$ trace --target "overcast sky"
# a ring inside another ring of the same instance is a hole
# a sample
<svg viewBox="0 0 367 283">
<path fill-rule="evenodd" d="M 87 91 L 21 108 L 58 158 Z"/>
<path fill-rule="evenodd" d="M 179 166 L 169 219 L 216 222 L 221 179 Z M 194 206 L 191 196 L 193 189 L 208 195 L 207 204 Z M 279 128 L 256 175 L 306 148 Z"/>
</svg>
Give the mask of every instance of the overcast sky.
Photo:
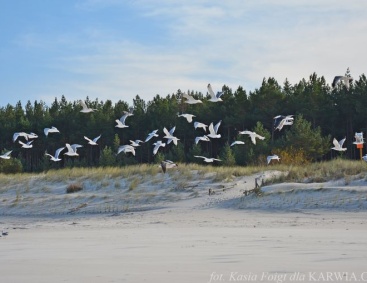
<svg viewBox="0 0 367 283">
<path fill-rule="evenodd" d="M 292 85 L 304 78 L 308 79 L 313 72 L 325 77 L 330 84 L 335 75 L 344 75 L 348 66 L 354 78 L 366 73 L 367 63 L 367 1 L 355 0 L 279 0 L 275 1 L 257 0 L 210 1 L 198 0 L 175 1 L 171 0 L 14 0 L 0 0 L 0 106 L 13 105 L 20 100 L 24 106 L 28 100 L 32 102 L 42 100 L 48 104 L 65 94 L 66 99 L 72 101 L 85 98 L 117 101 L 122 100 L 131 104 L 134 97 L 138 95 L 148 102 L 157 94 L 164 96 L 174 93 L 179 89 L 206 92 L 207 83 L 211 83 L 215 92 L 225 84 L 234 90 L 240 85 L 248 91 L 259 88 L 264 77 L 273 77 L 282 85 L 287 77 Z"/>
</svg>

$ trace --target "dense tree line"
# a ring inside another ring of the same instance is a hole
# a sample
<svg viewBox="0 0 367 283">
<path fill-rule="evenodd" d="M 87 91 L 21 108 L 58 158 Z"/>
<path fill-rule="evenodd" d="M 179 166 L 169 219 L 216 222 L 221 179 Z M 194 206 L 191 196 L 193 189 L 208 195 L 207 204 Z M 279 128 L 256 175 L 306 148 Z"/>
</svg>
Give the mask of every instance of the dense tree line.
<svg viewBox="0 0 367 283">
<path fill-rule="evenodd" d="M 264 78 L 260 87 L 247 93 L 240 85 L 235 91 L 224 84 L 222 102 L 213 103 L 208 101 L 208 95 L 198 92 L 186 91 L 197 99 L 203 100 L 202 104 L 190 105 L 183 102 L 181 90 L 165 97 L 158 95 L 146 102 L 137 95 L 131 105 L 121 100 L 113 104 L 111 100 L 102 101 L 86 99 L 86 104 L 97 111 L 90 113 L 80 113 L 81 107 L 78 101 L 68 101 L 65 96 L 56 98 L 50 106 L 41 101 L 28 102 L 23 106 L 19 101 L 15 106 L 9 104 L 0 108 L 0 151 L 12 150 L 12 160 L 0 160 L 0 170 L 17 171 L 22 170 L 27 172 L 38 171 L 69 166 L 98 166 L 121 165 L 156 162 L 164 158 L 180 162 L 203 162 L 192 155 L 203 155 L 222 158 L 225 165 L 234 165 L 265 164 L 267 155 L 276 152 L 284 156 L 283 162 L 304 162 L 330 159 L 341 154 L 330 150 L 334 136 L 337 140 L 347 137 L 345 145 L 348 149 L 344 154 L 345 158 L 356 159 L 360 156 L 353 143 L 355 132 L 366 132 L 367 126 L 367 81 L 364 74 L 354 80 L 348 90 L 342 83 L 332 89 L 329 82 L 313 73 L 308 80 L 303 79 L 293 86 L 286 80 L 282 86 L 273 78 Z M 155 139 L 141 145 L 136 151 L 136 156 L 122 153 L 116 156 L 117 149 L 120 145 L 129 144 L 129 140 L 145 139 L 149 132 L 158 128 L 160 136 L 158 140 L 163 138 L 163 127 L 169 129 L 176 125 L 175 135 L 180 139 L 177 146 L 170 144 L 160 150 L 155 157 L 152 151 Z M 195 115 L 194 120 L 208 124 L 222 121 L 219 131 L 221 138 L 195 144 L 195 137 L 204 135 L 203 129 L 194 129 L 193 123 L 188 123 L 185 118 L 176 116 L 180 113 L 189 113 Z M 82 143 L 83 148 L 78 149 L 79 157 L 71 157 L 63 156 L 60 162 L 51 162 L 44 152 L 53 154 L 57 148 L 62 147 L 67 143 Z M 39 137 L 34 141 L 32 149 L 25 149 L 11 139 L 15 132 L 35 132 Z M 280 131 L 273 131 L 274 116 L 295 114 L 294 125 L 285 127 Z M 246 129 L 255 131 L 267 138 L 256 145 L 252 144 L 247 136 L 237 134 Z M 134 115 L 126 119 L 127 128 L 121 129 L 115 127 L 115 120 L 120 118 L 124 111 L 133 111 Z M 101 135 L 97 146 L 88 145 L 83 136 L 94 137 Z M 60 132 L 44 136 L 43 128 L 56 126 Z M 229 146 L 233 140 L 244 140 L 246 145 Z"/>
</svg>

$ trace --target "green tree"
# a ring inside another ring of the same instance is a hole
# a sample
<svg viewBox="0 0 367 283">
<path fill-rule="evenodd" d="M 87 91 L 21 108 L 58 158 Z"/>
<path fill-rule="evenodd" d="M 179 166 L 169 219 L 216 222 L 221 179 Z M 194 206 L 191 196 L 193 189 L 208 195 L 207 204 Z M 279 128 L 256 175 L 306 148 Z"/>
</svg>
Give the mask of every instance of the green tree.
<svg viewBox="0 0 367 283">
<path fill-rule="evenodd" d="M 222 160 L 221 164 L 227 166 L 234 166 L 236 163 L 235 157 L 229 144 L 230 143 L 226 143 L 224 147 L 222 149 L 218 158 Z"/>
<path fill-rule="evenodd" d="M 300 114 L 296 116 L 293 124 L 290 129 L 285 134 L 285 135 L 281 141 L 280 145 L 283 149 L 291 146 L 294 148 L 303 150 L 307 158 L 312 161 L 319 160 L 330 150 L 330 136 L 322 136 L 320 126 L 312 130 L 311 123 L 304 119 L 302 115 Z"/>
<path fill-rule="evenodd" d="M 111 166 L 115 166 L 116 164 L 116 156 L 115 154 L 110 147 L 106 146 L 105 146 L 101 153 L 101 155 L 99 161 L 99 165 L 105 167 Z"/>
</svg>

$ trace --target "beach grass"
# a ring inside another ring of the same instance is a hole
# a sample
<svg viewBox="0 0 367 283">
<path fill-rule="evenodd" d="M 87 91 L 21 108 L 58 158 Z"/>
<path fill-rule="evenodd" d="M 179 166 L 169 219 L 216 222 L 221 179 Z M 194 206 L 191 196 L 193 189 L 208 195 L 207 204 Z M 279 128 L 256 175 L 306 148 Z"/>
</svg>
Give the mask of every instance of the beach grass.
<svg viewBox="0 0 367 283">
<path fill-rule="evenodd" d="M 269 166 L 221 166 L 190 164 L 181 164 L 177 169 L 173 169 L 165 174 L 176 174 L 171 176 L 176 180 L 182 179 L 191 180 L 198 176 L 208 174 L 212 177 L 214 181 L 220 181 L 231 180 L 233 177 L 246 176 L 271 170 L 281 171 L 287 173 L 278 176 L 269 182 L 281 182 L 285 181 L 302 182 L 321 182 L 345 178 L 346 182 L 350 182 L 354 176 L 367 179 L 367 163 L 357 160 L 335 159 L 331 161 L 317 162 L 299 166 L 276 164 Z M 150 178 L 162 173 L 160 169 L 154 164 L 144 164 L 140 165 L 133 165 L 121 167 L 72 168 L 67 168 L 37 173 L 0 174 L 0 182 L 5 185 L 10 185 L 42 180 L 51 182 L 78 181 L 88 180 L 104 182 L 108 179 L 118 179 L 129 178 L 134 179 L 139 177 Z M 180 172 L 177 175 L 175 171 Z"/>
</svg>

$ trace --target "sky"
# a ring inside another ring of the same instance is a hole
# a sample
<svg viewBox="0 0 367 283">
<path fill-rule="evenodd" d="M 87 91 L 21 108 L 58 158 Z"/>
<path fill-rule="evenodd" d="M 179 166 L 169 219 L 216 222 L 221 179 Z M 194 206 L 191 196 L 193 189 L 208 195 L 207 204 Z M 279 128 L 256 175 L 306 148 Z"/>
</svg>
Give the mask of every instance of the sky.
<svg viewBox="0 0 367 283">
<path fill-rule="evenodd" d="M 42 101 L 49 105 L 56 99 L 64 95 L 68 101 L 74 101 L 88 97 L 93 100 L 116 102 L 122 100 L 131 104 L 137 94 L 146 101 L 150 101 L 158 94 L 164 97 L 169 94 L 190 90 L 206 93 L 209 82 L 216 93 L 225 85 L 235 90 L 241 85 L 247 92 L 260 88 L 263 78 L 274 77 L 281 86 L 287 78 L 292 85 L 314 73 L 325 78 L 330 85 L 335 75 L 344 75 L 348 67 L 355 80 L 366 73 L 367 63 L 367 1 L 355 0 L 245 0 L 187 0 L 183 1 L 161 0 L 0 0 L 0 108 L 21 101 L 23 106 L 29 101 Z"/>
</svg>

